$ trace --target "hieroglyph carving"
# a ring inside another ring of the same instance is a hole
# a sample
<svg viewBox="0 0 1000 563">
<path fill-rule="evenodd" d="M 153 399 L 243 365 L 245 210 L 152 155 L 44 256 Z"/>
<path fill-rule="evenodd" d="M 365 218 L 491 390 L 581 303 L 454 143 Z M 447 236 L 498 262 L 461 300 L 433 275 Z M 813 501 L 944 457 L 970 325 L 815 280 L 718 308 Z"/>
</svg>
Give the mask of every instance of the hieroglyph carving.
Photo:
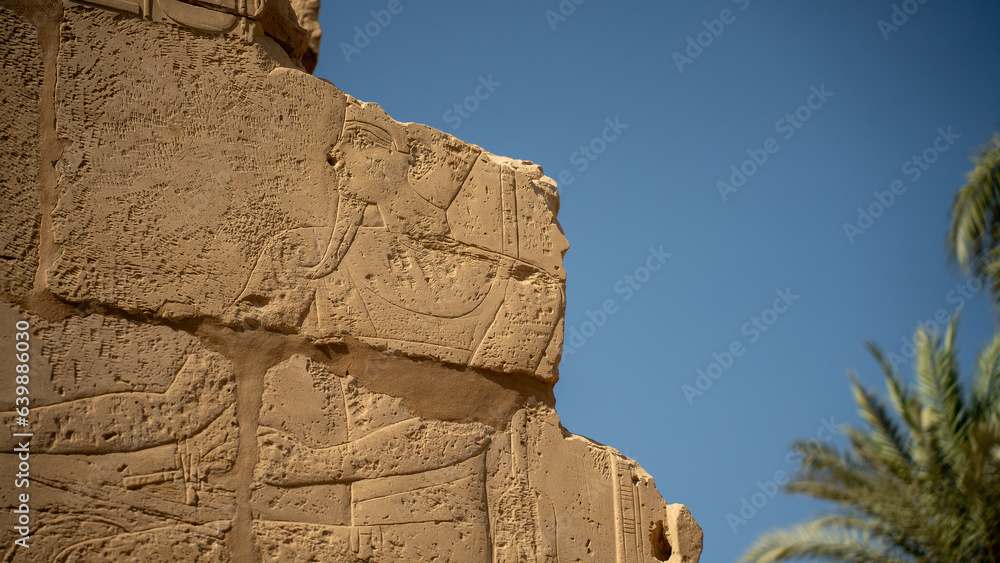
<svg viewBox="0 0 1000 563">
<path fill-rule="evenodd" d="M 683 505 L 667 505 L 644 470 L 617 451 L 565 431 L 553 409 L 565 306 L 564 237 L 557 221 L 557 186 L 532 162 L 499 157 L 427 126 L 394 121 L 376 104 L 359 101 L 305 72 L 294 59 L 305 36 L 296 22 L 315 18 L 316 0 L 0 0 L 1 46 L 0 199 L 6 206 L 0 222 L 0 374 L 15 373 L 13 350 L 25 349 L 31 359 L 18 359 L 23 381 L 0 376 L 0 479 L 7 481 L 24 465 L 31 492 L 0 486 L 0 560 L 37 562 L 110 561 L 452 563 L 696 563 L 702 533 Z M 10 523 L 24 516 L 24 534 Z"/>
<path fill-rule="evenodd" d="M 226 561 L 218 554 L 233 517 L 237 484 L 231 476 L 238 449 L 234 377 L 229 361 L 203 348 L 193 336 L 162 327 L 96 315 L 68 319 L 62 324 L 52 324 L 5 305 L 0 312 L 0 322 L 13 324 L 13 319 L 30 318 L 35 342 L 41 344 L 32 380 L 32 467 L 29 490 L 34 519 L 31 526 L 34 537 L 28 552 L 16 554 L 10 529 L 4 531 L 4 561 L 58 561 L 113 560 L 118 557 L 163 561 L 164 555 L 174 553 L 188 561 Z M 18 441 L 5 429 L 14 428 L 14 393 L 0 395 L 0 422 L 5 430 L 0 435 L 0 451 L 11 452 Z M 0 466 L 6 475 L 14 475 L 18 457 L 4 454 Z M 15 488 L 2 487 L 4 506 L 17 506 Z"/>
<path fill-rule="evenodd" d="M 555 185 L 532 163 L 498 157 L 429 127 L 392 121 L 378 105 L 354 100 L 324 81 L 274 63 L 265 38 L 247 47 L 232 37 L 192 34 L 178 27 L 113 17 L 102 9 L 67 9 L 63 31 L 68 41 L 59 55 L 59 134 L 73 140 L 59 161 L 60 183 L 67 196 L 58 201 L 53 218 L 55 241 L 62 249 L 48 275 L 50 288 L 67 302 L 93 301 L 129 311 L 148 311 L 167 318 L 214 317 L 236 327 L 297 333 L 318 342 L 334 342 L 350 335 L 386 351 L 510 373 L 519 372 L 554 382 L 561 348 L 565 277 L 560 260 L 568 245 L 555 218 L 558 205 Z M 102 56 L 102 42 L 121 48 L 115 58 Z M 94 88 L 108 93 L 91 101 Z M 234 74 L 217 61 L 243 70 Z M 113 26 L 117 32 L 109 36 L 99 31 Z"/>
<path fill-rule="evenodd" d="M 559 325 L 564 307 L 564 278 L 560 259 L 567 246 L 549 207 L 555 189 L 537 168 L 492 157 L 475 147 L 423 126 L 396 124 L 377 106 L 348 98 L 341 132 L 326 157 L 335 181 L 327 195 L 336 202 L 327 218 L 329 226 L 294 229 L 279 233 L 264 249 L 246 286 L 229 313 L 233 319 L 275 329 L 294 329 L 323 342 L 347 333 L 382 349 L 434 357 L 459 364 L 554 377 L 553 341 L 561 346 Z"/>
<path fill-rule="evenodd" d="M 254 528 L 261 552 L 271 561 L 309 560 L 309 556 L 348 561 L 423 561 L 438 558 L 449 561 L 488 561 L 489 530 L 485 494 L 485 450 L 493 430 L 483 425 L 420 420 L 407 412 L 399 399 L 363 392 L 350 377 L 336 377 L 322 367 L 301 357 L 293 358 L 267 372 L 257 435 L 261 453 L 253 492 L 255 519 Z"/>
</svg>

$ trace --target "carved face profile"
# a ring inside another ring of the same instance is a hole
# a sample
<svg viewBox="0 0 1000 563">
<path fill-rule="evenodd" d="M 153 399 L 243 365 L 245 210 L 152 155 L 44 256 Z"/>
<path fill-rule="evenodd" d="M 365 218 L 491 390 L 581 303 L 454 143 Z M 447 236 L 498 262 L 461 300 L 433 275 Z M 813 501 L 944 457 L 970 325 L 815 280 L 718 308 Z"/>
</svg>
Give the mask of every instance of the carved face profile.
<svg viewBox="0 0 1000 563">
<path fill-rule="evenodd" d="M 533 163 L 488 155 L 481 148 L 425 126 L 395 122 L 377 105 L 348 98 L 324 156 L 327 169 L 323 188 L 332 205 L 325 222 L 282 232 L 263 248 L 245 288 L 233 307 L 233 320 L 325 339 L 348 334 L 374 346 L 433 356 L 458 364 L 554 376 L 553 350 L 558 347 L 563 301 L 561 258 L 567 243 L 555 219 L 558 197 L 555 186 Z"/>
<path fill-rule="evenodd" d="M 411 160 L 408 154 L 401 151 L 388 130 L 373 123 L 359 120 L 346 121 L 340 139 L 328 154 L 328 163 L 333 167 L 341 194 L 373 204 L 379 204 L 392 197 L 393 193 L 406 188 L 400 184 L 406 183 L 407 171 Z"/>
</svg>

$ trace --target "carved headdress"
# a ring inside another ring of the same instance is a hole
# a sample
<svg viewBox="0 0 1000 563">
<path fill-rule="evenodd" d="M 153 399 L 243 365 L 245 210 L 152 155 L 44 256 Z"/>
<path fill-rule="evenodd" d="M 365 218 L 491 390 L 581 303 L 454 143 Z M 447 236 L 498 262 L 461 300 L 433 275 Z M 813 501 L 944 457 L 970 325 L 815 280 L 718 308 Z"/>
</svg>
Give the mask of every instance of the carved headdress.
<svg viewBox="0 0 1000 563">
<path fill-rule="evenodd" d="M 352 97 L 348 97 L 345 113 L 345 118 L 341 139 L 353 132 L 362 132 L 369 141 L 389 149 L 408 154 L 410 150 L 406 139 L 405 128 L 400 124 L 391 119 L 377 103 L 362 102 Z"/>
</svg>

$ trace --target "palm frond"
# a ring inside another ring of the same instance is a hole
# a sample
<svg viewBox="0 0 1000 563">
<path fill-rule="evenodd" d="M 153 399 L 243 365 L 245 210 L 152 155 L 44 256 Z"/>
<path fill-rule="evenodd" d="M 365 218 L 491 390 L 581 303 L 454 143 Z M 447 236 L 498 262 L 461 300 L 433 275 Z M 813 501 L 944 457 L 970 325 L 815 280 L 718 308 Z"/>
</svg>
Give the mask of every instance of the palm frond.
<svg viewBox="0 0 1000 563">
<path fill-rule="evenodd" d="M 838 513 L 820 517 L 806 524 L 766 534 L 747 551 L 743 561 L 768 562 L 814 557 L 835 561 L 951 562 L 1000 563 L 1000 370 L 1000 332 L 978 357 L 978 372 L 967 396 L 960 382 L 953 321 L 943 335 L 932 334 L 925 328 L 918 329 L 914 338 L 916 354 L 913 364 L 917 382 L 914 393 L 873 343 L 868 346 L 885 375 L 890 397 L 886 403 L 849 372 L 853 394 L 866 428 L 845 427 L 848 445 L 843 451 L 832 445 L 799 440 L 792 447 L 803 459 L 787 490 L 836 503 Z"/>
<path fill-rule="evenodd" d="M 935 478 L 947 480 L 955 479 L 955 468 L 963 462 L 960 458 L 961 446 L 965 438 L 963 431 L 966 416 L 961 387 L 957 374 L 957 362 L 954 350 L 954 324 L 950 324 L 942 342 L 941 338 L 922 327 L 915 333 L 914 344 L 916 349 L 915 366 L 919 391 L 922 401 L 921 425 L 927 437 L 918 441 L 915 454 L 920 456 Z"/>
<path fill-rule="evenodd" d="M 873 536 L 868 530 L 841 525 L 828 525 L 829 519 L 821 519 L 807 524 L 793 526 L 789 529 L 769 532 L 754 543 L 740 561 L 747 563 L 772 563 L 813 557 L 862 563 L 906 563 L 906 560 L 887 553 L 892 548 Z"/>
<path fill-rule="evenodd" d="M 904 421 L 911 432 L 919 426 L 920 416 L 919 401 L 911 395 L 898 372 L 885 357 L 881 347 L 871 342 L 866 342 L 865 347 L 872 355 L 881 368 L 886 379 L 889 392 L 890 402 L 896 412 Z"/>
<path fill-rule="evenodd" d="M 849 372 L 854 398 L 859 407 L 861 416 L 868 424 L 872 431 L 865 436 L 869 436 L 872 446 L 870 450 L 874 455 L 871 460 L 881 463 L 899 478 L 908 482 L 910 478 L 908 468 L 912 461 L 909 454 L 909 445 L 907 440 L 900 431 L 896 422 L 885 406 L 872 391 L 864 387 L 853 372 Z"/>
<path fill-rule="evenodd" d="M 978 359 L 977 372 L 973 384 L 970 405 L 970 417 L 977 422 L 981 422 L 990 415 L 991 406 L 1000 405 L 1000 333 L 998 333 L 988 345 L 981 351 Z"/>
<path fill-rule="evenodd" d="M 948 236 L 948 243 L 952 254 L 961 268 L 967 272 L 985 273 L 996 266 L 996 255 L 990 251 L 996 247 L 998 238 L 997 227 L 1000 223 L 1000 135 L 995 135 L 986 146 L 973 159 L 975 166 L 967 175 L 965 185 L 956 193 L 952 206 L 951 214 L 952 218 Z"/>
<path fill-rule="evenodd" d="M 849 457 L 840 453 L 834 446 L 825 443 L 817 444 L 806 441 L 795 441 L 791 449 L 803 457 L 803 462 L 799 470 L 799 474 L 802 480 L 819 480 L 851 489 L 865 488 L 870 475 L 865 468 Z"/>
</svg>

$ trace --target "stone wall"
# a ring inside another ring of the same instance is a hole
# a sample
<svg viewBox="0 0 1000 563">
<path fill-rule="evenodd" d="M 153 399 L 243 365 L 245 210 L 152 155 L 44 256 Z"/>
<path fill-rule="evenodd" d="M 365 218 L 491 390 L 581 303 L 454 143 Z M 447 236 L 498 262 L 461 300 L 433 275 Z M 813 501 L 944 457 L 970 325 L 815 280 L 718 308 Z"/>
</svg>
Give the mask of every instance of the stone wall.
<svg viewBox="0 0 1000 563">
<path fill-rule="evenodd" d="M 683 505 L 667 505 L 641 467 L 614 450 L 565 431 L 554 410 L 565 302 L 564 237 L 557 221 L 556 184 L 531 162 L 500 157 L 423 125 L 393 121 L 377 104 L 359 101 L 309 73 L 318 47 L 317 1 L 258 0 L 0 0 L 1 113 L 0 345 L 4 376 L 0 385 L 0 474 L 12 477 L 28 463 L 27 487 L 4 485 L 0 531 L 5 561 L 126 561 L 607 562 L 698 561 L 702 533 Z"/>
</svg>

